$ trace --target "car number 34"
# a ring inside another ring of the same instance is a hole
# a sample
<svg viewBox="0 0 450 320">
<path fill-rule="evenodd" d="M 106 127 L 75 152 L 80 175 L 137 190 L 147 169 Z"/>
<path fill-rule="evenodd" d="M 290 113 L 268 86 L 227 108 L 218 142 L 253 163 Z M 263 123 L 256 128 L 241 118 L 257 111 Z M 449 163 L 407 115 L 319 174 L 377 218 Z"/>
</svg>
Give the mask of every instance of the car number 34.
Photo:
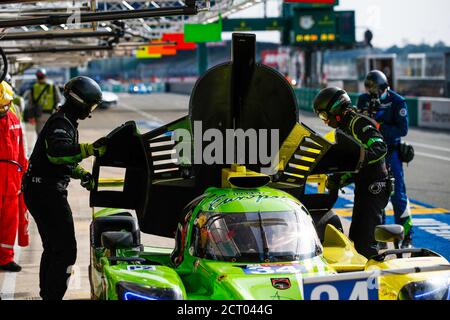
<svg viewBox="0 0 450 320">
<path fill-rule="evenodd" d="M 350 279 L 348 280 L 331 281 L 320 283 L 303 283 L 303 294 L 305 300 L 378 300 L 378 284 L 376 279 Z"/>
<path fill-rule="evenodd" d="M 290 274 L 297 273 L 306 272 L 306 268 L 304 266 L 300 265 L 276 265 L 270 266 L 254 265 L 252 266 L 248 266 L 244 268 L 244 272 L 248 274 Z"/>
</svg>

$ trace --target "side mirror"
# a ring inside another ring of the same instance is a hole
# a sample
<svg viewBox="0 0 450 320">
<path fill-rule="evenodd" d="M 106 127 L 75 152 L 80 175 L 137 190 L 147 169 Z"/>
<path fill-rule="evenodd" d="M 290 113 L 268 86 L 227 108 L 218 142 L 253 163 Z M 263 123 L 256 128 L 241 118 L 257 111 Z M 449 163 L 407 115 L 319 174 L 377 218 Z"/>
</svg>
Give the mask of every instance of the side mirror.
<svg viewBox="0 0 450 320">
<path fill-rule="evenodd" d="M 115 255 L 116 249 L 124 249 L 133 247 L 133 238 L 132 233 L 128 232 L 116 231 L 109 231 L 101 233 L 101 243 L 103 247 L 110 250 L 111 254 Z"/>
<path fill-rule="evenodd" d="M 403 226 L 395 224 L 391 224 L 393 225 L 380 225 L 376 226 L 374 234 L 375 238 L 376 241 L 383 242 L 392 242 L 397 243 L 402 240 L 404 239 L 404 231 Z"/>
</svg>

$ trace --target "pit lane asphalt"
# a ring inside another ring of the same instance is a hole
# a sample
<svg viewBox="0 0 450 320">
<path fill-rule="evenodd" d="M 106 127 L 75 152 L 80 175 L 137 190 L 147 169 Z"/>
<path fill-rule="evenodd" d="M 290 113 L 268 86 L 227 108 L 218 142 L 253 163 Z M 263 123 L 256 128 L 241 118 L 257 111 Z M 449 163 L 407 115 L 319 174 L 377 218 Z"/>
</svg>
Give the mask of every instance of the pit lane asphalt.
<svg viewBox="0 0 450 320">
<path fill-rule="evenodd" d="M 409 166 L 405 167 L 408 195 L 412 198 L 438 207 L 450 209 L 450 132 L 412 128 L 405 140 L 412 143 L 416 150 L 416 157 Z M 95 111 L 92 118 L 81 122 L 79 128 L 81 141 L 91 142 L 108 133 L 118 126 L 129 120 L 135 120 L 141 125 L 143 132 L 158 122 L 166 123 L 186 115 L 188 110 L 189 96 L 172 94 L 132 95 L 122 93 L 119 98 L 119 104 L 108 109 Z M 88 193 L 80 187 L 77 181 L 73 181 L 69 187 L 69 198 L 74 216 L 78 248 L 77 260 L 68 290 L 64 299 L 89 299 L 89 283 L 88 276 L 89 254 L 89 225 L 92 213 L 89 207 Z M 38 299 L 39 286 L 38 281 L 40 255 L 42 250 L 40 238 L 32 217 L 30 223 L 30 246 L 25 248 L 16 248 L 16 256 L 23 269 L 19 274 L 0 273 L 0 292 L 3 299 Z M 300 112 L 300 120 L 319 133 L 326 133 L 329 129 L 311 113 Z M 173 246 L 173 240 L 171 239 L 142 234 L 142 243 L 163 246 Z M 32 126 L 27 125 L 28 149 L 31 151 L 35 137 Z M 91 158 L 82 162 L 86 169 L 90 169 L 92 165 Z M 348 228 L 348 220 L 344 226 Z"/>
</svg>

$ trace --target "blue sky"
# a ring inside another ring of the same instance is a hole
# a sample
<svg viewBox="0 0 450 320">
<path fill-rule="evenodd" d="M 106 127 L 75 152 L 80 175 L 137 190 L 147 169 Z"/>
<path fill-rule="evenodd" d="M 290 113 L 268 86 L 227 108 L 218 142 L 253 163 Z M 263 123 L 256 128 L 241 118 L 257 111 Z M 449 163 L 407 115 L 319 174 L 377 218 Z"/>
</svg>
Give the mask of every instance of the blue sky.
<svg viewBox="0 0 450 320">
<path fill-rule="evenodd" d="M 374 34 L 373 44 L 378 47 L 388 47 L 395 44 L 401 46 L 407 43 L 419 44 L 422 43 L 433 44 L 440 40 L 444 41 L 448 45 L 450 45 L 450 0 L 340 0 L 340 5 L 336 8 L 339 10 L 355 10 L 356 14 L 357 36 L 357 40 L 362 40 L 364 31 L 368 28 L 371 29 Z M 253 7 L 232 16 L 233 17 L 263 17 L 263 5 L 258 5 Z M 278 41 L 279 37 L 278 33 L 274 32 L 263 32 L 257 34 L 258 41 Z M 281 0 L 268 0 L 268 15 L 275 16 L 279 13 L 278 7 Z"/>
</svg>

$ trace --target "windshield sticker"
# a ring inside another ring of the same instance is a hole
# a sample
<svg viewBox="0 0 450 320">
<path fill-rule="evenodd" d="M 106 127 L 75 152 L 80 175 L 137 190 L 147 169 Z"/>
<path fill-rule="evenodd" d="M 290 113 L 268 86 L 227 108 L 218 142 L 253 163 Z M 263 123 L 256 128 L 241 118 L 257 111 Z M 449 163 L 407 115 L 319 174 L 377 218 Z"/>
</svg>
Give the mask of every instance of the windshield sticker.
<svg viewBox="0 0 450 320">
<path fill-rule="evenodd" d="M 127 266 L 127 270 L 130 271 L 144 271 L 142 270 L 149 271 L 155 271 L 156 269 L 156 267 L 154 266 L 145 266 L 137 265 L 133 265 L 131 266 Z"/>
<path fill-rule="evenodd" d="M 244 273 L 249 274 L 290 274 L 303 273 L 308 272 L 304 265 L 298 264 L 254 264 L 250 265 L 242 266 Z"/>
</svg>

